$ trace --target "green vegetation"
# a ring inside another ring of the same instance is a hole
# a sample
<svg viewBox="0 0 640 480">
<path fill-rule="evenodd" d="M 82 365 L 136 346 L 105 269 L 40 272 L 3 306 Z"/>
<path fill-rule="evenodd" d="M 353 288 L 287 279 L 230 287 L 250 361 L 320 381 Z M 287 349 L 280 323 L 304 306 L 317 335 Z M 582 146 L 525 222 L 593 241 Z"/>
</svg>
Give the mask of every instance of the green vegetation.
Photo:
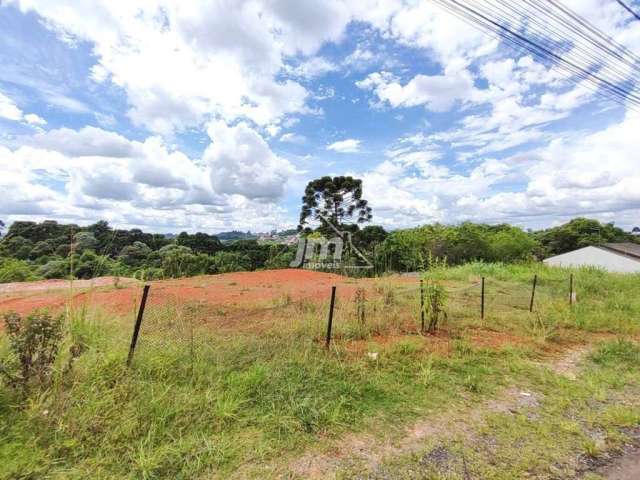
<svg viewBox="0 0 640 480">
<path fill-rule="evenodd" d="M 215 324 L 216 314 L 195 304 L 149 307 L 132 370 L 125 367 L 131 320 L 107 318 L 99 311 L 67 311 L 60 357 L 55 361 L 51 383 L 32 390 L 26 400 L 7 384 L 0 388 L 0 478 L 182 478 L 275 477 L 299 467 L 299 478 L 308 478 L 296 460 L 309 451 L 312 458 L 327 456 L 346 434 L 365 435 L 367 448 L 375 455 L 378 438 L 395 438 L 400 444 L 414 421 L 437 425 L 440 418 L 465 419 L 456 429 L 444 427 L 420 441 L 410 453 L 399 448 L 385 463 L 381 452 L 379 478 L 464 478 L 465 468 L 477 478 L 551 477 L 560 467 L 564 479 L 579 467 L 573 460 L 580 455 L 598 456 L 623 444 L 631 428 L 639 427 L 640 351 L 636 344 L 614 338 L 640 333 L 640 282 L 637 276 L 612 275 L 595 270 L 575 271 L 579 303 L 570 307 L 561 288 L 569 272 L 536 265 L 487 264 L 479 262 L 453 268 L 441 266 L 427 276 L 447 292 L 446 300 L 437 301 L 448 317 L 440 320 L 438 336 L 420 336 L 416 289 L 392 277 L 374 281 L 354 299 L 339 297 L 331 352 L 322 348 L 327 305 L 310 302 L 281 302 L 278 310 L 261 320 L 245 305 L 247 322 Z M 593 332 L 612 334 L 576 371 L 575 381 L 555 370 L 545 351 L 559 351 L 569 342 L 592 342 Z M 487 290 L 505 296 L 505 304 L 525 303 L 534 272 L 540 279 L 540 299 L 534 315 L 520 307 L 499 311 L 493 302 L 484 321 L 478 317 L 476 283 L 480 275 L 488 277 Z M 328 461 L 343 477 L 362 476 L 368 463 Z M 434 473 L 439 464 L 428 461 L 437 447 L 455 461 L 448 474 Z M 534 402 L 512 405 L 506 392 L 531 392 Z M 0 337 L 0 359 L 15 359 L 7 337 Z M 82 345 L 82 354 L 67 368 L 71 345 Z M 177 330 L 176 319 L 192 321 L 192 330 Z M 541 335 L 536 327 L 539 317 L 554 335 Z"/>
<path fill-rule="evenodd" d="M 55 278 L 74 278 L 85 279 L 105 275 L 127 276 L 142 279 L 154 279 L 189 276 L 266 268 L 286 267 L 293 257 L 294 248 L 276 244 L 260 243 L 256 240 L 241 239 L 224 244 L 216 236 L 203 233 L 188 234 L 184 231 L 171 240 L 163 235 L 146 233 L 138 229 L 126 230 L 112 229 L 104 220 L 85 227 L 74 225 L 63 225 L 53 221 L 45 221 L 41 223 L 20 221 L 12 224 L 0 242 L 0 283 Z"/>
<path fill-rule="evenodd" d="M 189 234 L 183 232 L 171 239 L 162 235 L 145 233 L 140 230 L 114 230 L 104 221 L 85 227 L 46 221 L 41 223 L 29 222 L 14 222 L 0 242 L 0 283 L 45 278 L 90 278 L 103 275 L 129 276 L 141 279 L 157 279 L 273 268 L 287 268 L 294 257 L 296 245 L 284 245 L 248 239 L 238 232 L 236 240 L 224 243 L 216 236 L 203 233 Z M 456 225 L 436 224 L 388 232 L 379 226 L 371 225 L 360 228 L 357 224 L 344 224 L 353 215 L 359 223 L 371 217 L 365 200 L 361 199 L 360 185 L 353 179 L 340 183 L 330 182 L 311 185 L 300 221 L 318 217 L 320 213 L 328 218 L 337 218 L 337 225 L 351 232 L 354 245 L 374 264 L 375 270 L 358 273 L 378 273 L 432 269 L 437 261 L 457 265 L 476 260 L 487 262 L 526 262 L 589 245 L 623 241 L 640 242 L 640 237 L 630 235 L 610 224 L 601 224 L 594 220 L 577 218 L 564 225 L 537 232 L 526 232 L 519 228 L 505 224 L 489 225 L 466 222 Z M 336 234 L 321 223 L 316 232 L 306 231 L 305 235 Z M 352 252 L 346 251 L 346 258 L 354 257 Z"/>
</svg>

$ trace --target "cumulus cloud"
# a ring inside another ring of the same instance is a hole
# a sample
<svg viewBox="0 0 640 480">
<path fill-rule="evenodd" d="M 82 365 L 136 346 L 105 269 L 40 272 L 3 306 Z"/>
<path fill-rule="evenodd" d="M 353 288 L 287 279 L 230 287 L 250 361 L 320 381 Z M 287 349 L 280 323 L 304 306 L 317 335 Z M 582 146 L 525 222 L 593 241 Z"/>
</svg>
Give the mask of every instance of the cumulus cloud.
<svg viewBox="0 0 640 480">
<path fill-rule="evenodd" d="M 313 55 L 325 41 L 338 41 L 351 17 L 350 9 L 341 1 L 312 0 L 304 3 L 288 0 L 241 1 L 227 0 L 205 3 L 193 0 L 176 3 L 123 2 L 99 1 L 90 5 L 74 2 L 51 2 L 47 0 L 16 0 L 17 5 L 24 11 L 35 11 L 65 40 L 72 42 L 78 40 L 92 42 L 97 63 L 92 69 L 92 79 L 97 82 L 111 82 L 125 90 L 130 105 L 129 116 L 137 124 L 163 134 L 199 125 L 216 115 L 230 121 L 244 116 L 263 126 L 277 121 L 287 114 L 305 112 L 307 93 L 303 86 L 291 80 L 282 82 L 276 78 L 285 64 L 285 57 L 298 54 Z M 312 60 L 299 71 L 301 75 L 317 74 L 329 66 Z"/>
<path fill-rule="evenodd" d="M 102 218 L 124 225 L 148 226 L 162 230 L 192 229 L 259 228 L 289 225 L 284 217 L 284 209 L 276 204 L 294 170 L 289 162 L 276 156 L 257 132 L 243 123 L 233 126 L 220 122 L 211 124 L 209 130 L 213 140 L 202 159 L 191 159 L 181 151 L 168 147 L 160 137 L 150 137 L 142 141 L 129 140 L 121 135 L 88 126 L 80 130 L 58 129 L 24 139 L 25 144 L 13 150 L 0 146 L 0 188 L 4 196 L 0 212 L 9 220 L 21 218 L 55 218 L 63 221 L 86 222 Z"/>
<path fill-rule="evenodd" d="M 45 133 L 38 134 L 30 138 L 27 142 L 32 146 L 55 151 L 74 157 L 85 156 L 99 156 L 120 158 L 130 156 L 132 152 L 131 144 L 126 138 L 119 134 L 94 127 L 86 126 L 79 130 L 73 130 L 69 128 L 63 128 L 51 130 Z"/>
<path fill-rule="evenodd" d="M 250 199 L 276 199 L 282 195 L 288 178 L 294 171 L 293 166 L 286 160 L 275 155 L 261 136 L 245 123 L 240 123 L 234 126 L 228 126 L 224 121 L 218 121 L 210 124 L 207 130 L 213 143 L 206 149 L 203 158 L 207 163 L 211 171 L 211 184 L 216 192 L 227 194 L 238 194 Z"/>
<path fill-rule="evenodd" d="M 340 153 L 356 153 L 360 151 L 360 146 L 361 140 L 355 139 L 344 139 L 346 140 L 337 141 L 327 146 L 326 149 Z"/>
<path fill-rule="evenodd" d="M 423 105 L 427 108 L 434 111 L 448 111 L 458 99 L 462 101 L 473 99 L 477 95 L 473 80 L 469 72 L 465 70 L 457 71 L 446 71 L 444 75 L 426 75 L 418 74 L 403 86 L 394 75 L 388 72 L 373 73 L 363 80 L 356 82 L 358 88 L 372 90 L 381 102 L 386 102 L 393 107 L 411 107 L 419 105 Z"/>
<path fill-rule="evenodd" d="M 564 219 L 579 215 L 593 216 L 606 220 L 637 217 L 640 212 L 640 175 L 637 169 L 637 150 L 633 133 L 640 128 L 640 118 L 630 114 L 623 120 L 604 130 L 587 135 L 576 135 L 569 139 L 555 139 L 547 147 L 531 150 L 505 159 L 483 158 L 465 173 L 454 172 L 439 164 L 437 152 L 403 152 L 385 161 L 376 168 L 364 174 L 364 192 L 376 214 L 377 220 L 389 226 L 407 226 L 435 221 L 454 222 L 466 220 L 497 222 L 512 222 L 541 227 L 556 219 Z"/>
</svg>

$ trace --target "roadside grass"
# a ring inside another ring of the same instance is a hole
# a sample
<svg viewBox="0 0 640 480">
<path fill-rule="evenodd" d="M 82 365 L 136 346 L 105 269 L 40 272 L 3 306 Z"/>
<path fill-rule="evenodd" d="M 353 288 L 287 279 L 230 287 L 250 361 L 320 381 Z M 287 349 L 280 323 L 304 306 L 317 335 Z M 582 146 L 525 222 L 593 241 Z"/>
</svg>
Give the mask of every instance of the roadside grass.
<svg viewBox="0 0 640 480">
<path fill-rule="evenodd" d="M 501 265 L 476 263 L 431 273 L 451 290 L 473 288 L 474 295 L 451 295 L 447 307 L 451 313 L 438 336 L 419 336 L 419 299 L 416 289 L 391 277 L 368 282 L 365 322 L 357 318 L 352 298 L 339 298 L 335 320 L 334 340 L 330 351 L 324 350 L 327 304 L 310 301 L 293 302 L 283 296 L 263 318 L 254 316 L 249 305 L 245 324 L 220 316 L 220 329 L 211 310 L 189 304 L 151 307 L 142 329 L 133 369 L 125 368 L 132 319 L 113 319 L 98 309 L 67 310 L 68 342 L 82 343 L 84 351 L 68 375 L 58 372 L 53 386 L 20 406 L 20 399 L 7 388 L 0 388 L 0 478 L 226 478 L 233 475 L 261 478 L 285 474 L 289 463 L 310 449 L 328 450 L 341 436 L 352 432 L 402 435 L 403 427 L 429 415 L 459 414 L 495 397 L 507 388 L 527 388 L 541 397 L 535 412 L 495 412 L 473 427 L 479 437 L 492 439 L 471 448 L 462 437 L 445 444 L 451 458 L 462 459 L 482 478 L 513 478 L 525 472 L 545 471 L 556 464 L 563 468 L 576 452 L 594 457 L 624 441 L 624 429 L 638 425 L 638 405 L 626 396 L 640 390 L 638 349 L 634 344 L 618 341 L 606 344 L 594 354 L 577 382 L 561 377 L 538 364 L 545 351 L 592 338 L 592 332 L 624 335 L 637 334 L 640 320 L 640 283 L 636 277 L 610 275 L 595 271 L 575 271 L 579 303 L 569 308 L 567 294 L 559 289 L 570 272 L 533 265 Z M 491 287 L 501 292 L 500 309 L 488 310 L 485 320 L 479 319 L 476 284 L 482 275 L 492 279 Z M 542 284 L 537 315 L 520 306 L 535 272 Z M 392 472 L 407 476 L 415 461 L 412 456 L 384 466 Z M 606 445 L 585 433 L 592 429 L 606 432 Z M 607 402 L 618 394 L 627 402 L 617 406 Z M 0 357 L 6 353 L 6 339 L 0 335 Z M 504 341 L 495 342 L 496 333 L 504 334 Z M 428 476 L 411 478 L 459 478 Z"/>
<path fill-rule="evenodd" d="M 482 416 L 468 423 L 466 432 L 447 438 L 432 438 L 418 451 L 391 459 L 381 465 L 367 478 L 456 479 L 476 478 L 491 479 L 535 478 L 580 478 L 618 452 L 625 443 L 637 438 L 640 425 L 640 383 L 637 372 L 640 367 L 640 349 L 637 344 L 622 340 L 613 340 L 601 344 L 587 361 L 581 374 L 577 379 L 571 380 L 547 370 L 533 367 L 518 386 L 527 395 L 533 395 L 536 400 L 522 404 L 515 403 L 508 409 L 486 410 Z M 345 468 L 338 475 L 342 478 L 361 478 L 362 471 Z M 594 475 L 588 478 L 600 478 Z"/>
</svg>

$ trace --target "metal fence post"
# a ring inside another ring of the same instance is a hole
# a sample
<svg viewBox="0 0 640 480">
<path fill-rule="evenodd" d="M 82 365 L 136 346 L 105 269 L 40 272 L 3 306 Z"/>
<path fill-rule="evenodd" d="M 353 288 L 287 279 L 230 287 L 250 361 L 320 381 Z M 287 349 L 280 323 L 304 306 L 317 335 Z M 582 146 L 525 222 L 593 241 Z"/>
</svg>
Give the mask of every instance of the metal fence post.
<svg viewBox="0 0 640 480">
<path fill-rule="evenodd" d="M 529 311 L 532 312 L 533 312 L 533 308 L 534 304 L 535 293 L 537 281 L 537 274 L 534 275 L 534 276 L 532 288 Z"/>
<path fill-rule="evenodd" d="M 127 366 L 130 366 L 133 359 L 134 354 L 142 321 L 146 304 L 147 299 L 150 285 L 144 285 L 143 292 L 134 328 L 127 360 Z"/>
<path fill-rule="evenodd" d="M 332 286 L 330 305 L 329 312 L 327 329 L 326 342 L 326 349 L 329 349 L 330 345 L 332 328 L 333 316 L 335 302 L 336 286 Z"/>
<path fill-rule="evenodd" d="M 424 301 L 424 294 L 423 279 L 421 279 L 420 282 L 420 295 L 421 317 L 421 333 L 424 333 L 425 326 L 425 322 Z"/>
<path fill-rule="evenodd" d="M 485 277 L 481 277 L 481 319 L 484 320 L 485 300 Z"/>
</svg>

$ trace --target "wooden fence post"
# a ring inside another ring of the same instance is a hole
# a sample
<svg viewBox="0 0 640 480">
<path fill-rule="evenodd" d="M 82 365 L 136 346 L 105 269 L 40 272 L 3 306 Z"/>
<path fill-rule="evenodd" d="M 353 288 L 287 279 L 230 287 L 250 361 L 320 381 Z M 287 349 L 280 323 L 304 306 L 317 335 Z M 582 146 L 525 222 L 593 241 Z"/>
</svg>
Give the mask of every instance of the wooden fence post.
<svg viewBox="0 0 640 480">
<path fill-rule="evenodd" d="M 127 360 L 127 366 L 129 367 L 133 359 L 134 354 L 144 313 L 150 285 L 146 284 L 143 288 L 143 292 L 134 328 Z"/>
<path fill-rule="evenodd" d="M 333 316 L 335 301 L 336 286 L 332 286 L 330 305 L 329 312 L 327 329 L 326 342 L 326 349 L 328 350 L 330 346 L 332 328 Z"/>
<path fill-rule="evenodd" d="M 537 281 L 537 274 L 534 275 L 534 276 L 532 288 L 529 311 L 532 312 L 533 312 L 533 308 L 534 304 L 535 293 Z"/>
</svg>

